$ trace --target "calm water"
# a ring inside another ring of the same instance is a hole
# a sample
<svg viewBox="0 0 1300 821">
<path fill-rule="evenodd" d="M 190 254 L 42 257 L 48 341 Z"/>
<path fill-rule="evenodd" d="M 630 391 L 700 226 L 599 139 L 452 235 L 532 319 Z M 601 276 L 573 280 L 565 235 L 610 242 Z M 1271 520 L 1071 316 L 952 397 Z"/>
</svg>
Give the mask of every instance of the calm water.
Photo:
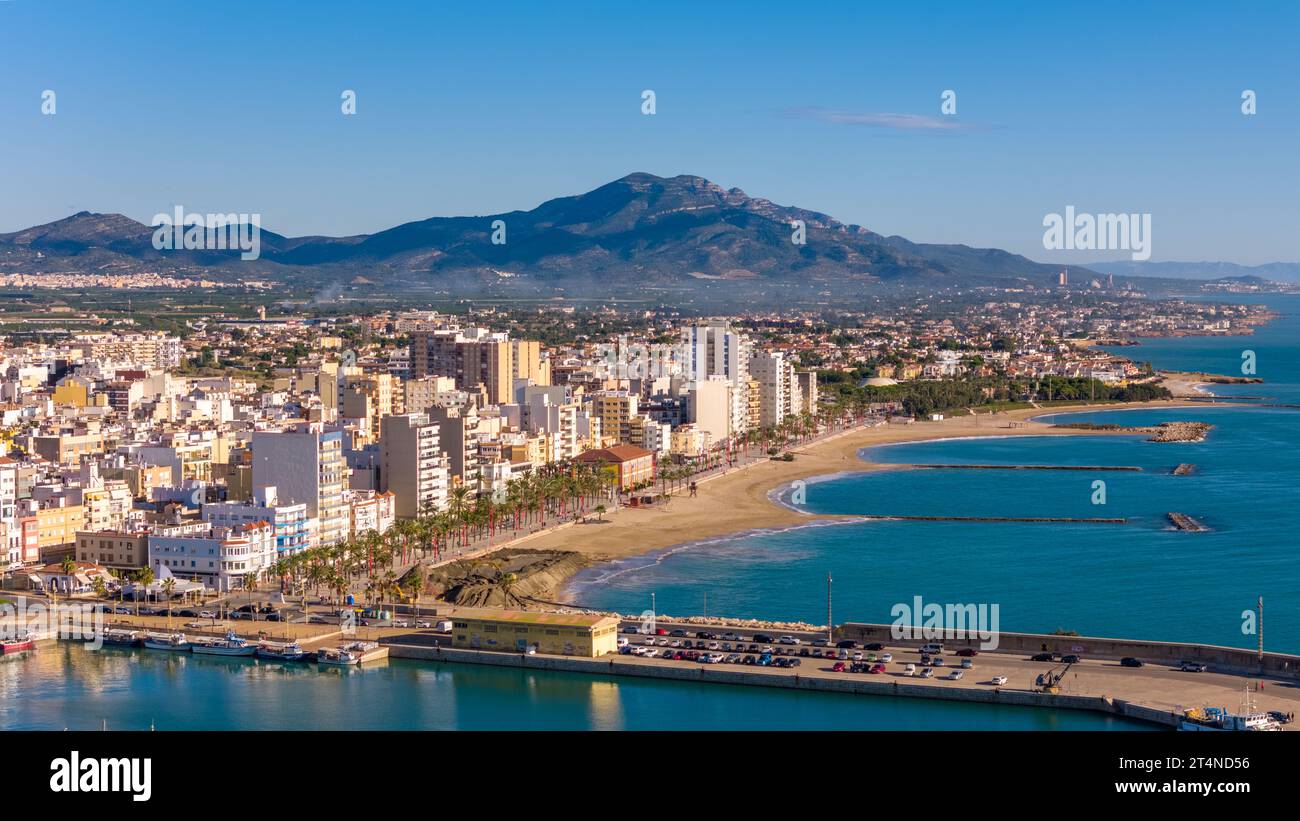
<svg viewBox="0 0 1300 821">
<path fill-rule="evenodd" d="M 106 719 L 109 729 L 282 730 L 299 729 L 442 730 L 921 729 L 1067 730 L 1143 729 L 1147 726 L 1087 713 L 1010 707 L 990 707 L 897 698 L 794 692 L 751 687 L 683 683 L 396 660 L 377 668 L 347 670 L 112 648 L 96 651 L 63 642 L 26 657 L 0 660 L 0 729 L 96 730 Z"/>
<path fill-rule="evenodd" d="M 1254 407 L 1108 412 L 1072 416 L 1068 419 L 1139 424 L 1182 419 L 1203 420 L 1216 425 L 1205 444 L 1154 444 L 1137 437 L 1017 438 L 943 441 L 876 448 L 869 458 L 892 463 L 1017 463 L 1142 466 L 1141 473 L 938 470 L 897 470 L 835 479 L 807 486 L 808 511 L 847 514 L 1097 517 L 1127 517 L 1128 525 L 888 522 L 862 521 L 716 539 L 586 572 L 569 589 L 575 600 L 589 606 L 636 613 L 649 606 L 652 591 L 661 614 L 701 613 L 739 616 L 826 622 L 826 573 L 834 575 L 834 620 L 890 622 L 890 607 L 918 596 L 939 603 L 997 603 L 1003 630 L 1046 631 L 1062 628 L 1084 633 L 1255 646 L 1257 638 L 1241 633 L 1242 614 L 1265 596 L 1266 647 L 1300 653 L 1300 559 L 1296 547 L 1295 514 L 1300 508 L 1300 409 Z M 1300 297 L 1270 299 L 1284 317 L 1253 337 L 1158 340 L 1122 351 L 1164 367 L 1239 373 L 1242 349 L 1254 349 L 1265 385 L 1249 385 L 1221 392 L 1275 397 L 1278 402 L 1300 402 Z M 1206 534 L 1169 530 L 1165 513 L 1187 512 L 1213 529 Z M 1168 475 L 1180 461 L 1198 465 L 1192 476 Z M 1095 480 L 1105 481 L 1105 504 L 1093 504 Z"/>
</svg>

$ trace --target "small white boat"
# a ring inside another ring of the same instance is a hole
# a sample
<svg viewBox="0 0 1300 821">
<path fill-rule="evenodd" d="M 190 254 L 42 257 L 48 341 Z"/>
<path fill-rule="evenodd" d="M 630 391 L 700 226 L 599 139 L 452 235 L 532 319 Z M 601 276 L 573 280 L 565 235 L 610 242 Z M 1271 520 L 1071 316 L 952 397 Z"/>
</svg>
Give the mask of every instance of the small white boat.
<svg viewBox="0 0 1300 821">
<path fill-rule="evenodd" d="M 360 664 L 362 655 L 360 652 L 343 648 L 320 648 L 316 654 L 316 660 L 320 664 L 346 666 Z"/>
<path fill-rule="evenodd" d="M 148 649 L 183 652 L 189 652 L 190 644 L 183 633 L 172 633 L 167 635 L 151 634 L 146 634 L 143 640 L 144 647 Z"/>
<path fill-rule="evenodd" d="M 1244 688 L 1241 708 L 1238 714 L 1231 713 L 1224 707 L 1209 707 L 1186 710 L 1178 726 L 1178 731 L 1245 732 L 1268 731 L 1282 731 L 1282 725 L 1270 715 L 1257 709 L 1247 684 Z"/>
<path fill-rule="evenodd" d="M 303 659 L 308 654 L 296 641 L 288 644 L 280 644 L 268 642 L 263 642 L 257 646 L 256 654 L 260 658 L 283 661 L 294 661 Z"/>
<path fill-rule="evenodd" d="M 195 654 L 230 656 L 252 656 L 258 648 L 236 634 L 233 630 L 229 630 L 223 639 L 196 642 L 192 643 L 192 649 Z"/>
</svg>

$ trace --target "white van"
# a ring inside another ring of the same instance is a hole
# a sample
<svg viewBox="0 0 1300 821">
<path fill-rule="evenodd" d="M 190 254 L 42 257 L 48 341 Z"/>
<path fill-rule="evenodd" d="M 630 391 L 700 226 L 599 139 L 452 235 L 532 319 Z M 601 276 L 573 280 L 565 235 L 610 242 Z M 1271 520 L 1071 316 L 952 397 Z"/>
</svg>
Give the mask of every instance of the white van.
<svg viewBox="0 0 1300 821">
<path fill-rule="evenodd" d="M 453 622 L 450 620 L 439 620 L 434 622 L 434 629 L 438 632 L 446 634 L 452 632 L 453 628 Z"/>
<path fill-rule="evenodd" d="M 933 655 L 943 653 L 943 647 L 941 643 L 927 643 L 920 648 L 919 652 L 923 655 Z"/>
</svg>

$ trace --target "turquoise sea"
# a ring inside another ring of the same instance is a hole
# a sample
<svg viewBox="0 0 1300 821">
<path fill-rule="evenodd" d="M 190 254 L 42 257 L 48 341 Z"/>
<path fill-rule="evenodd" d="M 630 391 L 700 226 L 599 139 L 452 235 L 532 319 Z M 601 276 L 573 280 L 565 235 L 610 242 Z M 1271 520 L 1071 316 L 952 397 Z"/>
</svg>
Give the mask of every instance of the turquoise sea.
<svg viewBox="0 0 1300 821">
<path fill-rule="evenodd" d="M 1085 635 L 1137 637 L 1255 647 L 1257 636 L 1242 633 L 1243 613 L 1264 596 L 1266 648 L 1300 653 L 1300 559 L 1295 518 L 1300 505 L 1300 408 L 1258 406 L 1105 412 L 1059 416 L 1057 420 L 1138 424 L 1199 419 L 1215 425 L 1204 444 L 1155 444 L 1138 437 L 1028 437 L 954 440 L 880 447 L 864 456 L 888 463 L 1139 465 L 1141 473 L 915 469 L 850 475 L 807 485 L 806 509 L 816 513 L 960 516 L 1124 517 L 1126 525 L 854 521 L 714 539 L 590 570 L 573 580 L 569 595 L 586 606 L 636 613 L 650 606 L 652 592 L 660 614 L 708 614 L 826 622 L 828 572 L 833 576 L 833 619 L 890 623 L 890 607 L 921 595 L 926 602 L 999 604 L 1001 630 L 1017 631 L 1075 630 Z M 1254 349 L 1263 385 L 1217 386 L 1215 393 L 1271 397 L 1274 403 L 1300 403 L 1300 297 L 1284 296 L 1267 300 L 1282 316 L 1252 336 L 1145 340 L 1120 352 L 1162 367 L 1240 374 L 1241 351 Z M 1204 534 L 1170 530 L 1166 512 L 1186 512 L 1212 528 Z M 1171 476 L 1169 470 L 1182 461 L 1198 465 L 1191 476 Z M 1093 504 L 1097 480 L 1105 482 L 1105 504 Z"/>
<path fill-rule="evenodd" d="M 1296 408 L 1255 407 L 1111 412 L 1074 417 L 1132 423 L 1198 418 L 1216 425 L 1205 444 L 1159 446 L 1134 437 L 1013 438 L 938 442 L 876 449 L 869 458 L 900 463 L 1029 463 L 1141 465 L 1142 473 L 899 470 L 831 479 L 807 487 L 808 509 L 827 513 L 1128 517 L 1127 525 L 977 524 L 864 521 L 718 539 L 595 569 L 577 578 L 572 592 L 585 605 L 640 613 L 656 593 L 659 611 L 825 621 L 827 572 L 834 574 L 834 620 L 890 621 L 889 607 L 919 595 L 929 602 L 998 603 L 1002 630 L 1074 629 L 1083 632 L 1254 646 L 1254 637 L 1240 633 L 1241 614 L 1264 595 L 1267 648 L 1300 652 L 1300 568 L 1292 522 L 1299 500 Z M 1142 725 L 1087 713 L 749 688 L 394 660 L 375 669 L 347 670 L 114 649 L 95 651 L 62 643 L 25 657 L 0 659 L 0 729 L 192 729 L 1004 729 L 1145 729 Z M 1284 317 L 1250 338 L 1152 340 L 1121 352 L 1163 367 L 1235 373 L 1243 349 L 1254 349 L 1265 384 L 1220 389 L 1219 393 L 1273 397 L 1277 403 L 1300 403 L 1300 297 L 1269 299 Z M 1172 510 L 1197 516 L 1213 531 L 1193 534 L 1168 531 L 1163 514 Z M 1181 461 L 1198 465 L 1192 476 L 1173 477 L 1167 471 Z M 1106 504 L 1092 505 L 1096 479 L 1106 481 Z"/>
</svg>

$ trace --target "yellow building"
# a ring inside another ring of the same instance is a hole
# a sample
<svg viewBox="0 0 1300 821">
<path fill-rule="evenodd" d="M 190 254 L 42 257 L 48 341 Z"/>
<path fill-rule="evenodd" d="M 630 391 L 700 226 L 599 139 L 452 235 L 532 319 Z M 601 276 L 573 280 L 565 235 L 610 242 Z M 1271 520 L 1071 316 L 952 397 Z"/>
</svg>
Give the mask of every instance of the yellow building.
<svg viewBox="0 0 1300 821">
<path fill-rule="evenodd" d="M 503 650 L 523 653 L 530 648 L 545 654 L 582 656 L 592 658 L 617 652 L 617 638 L 618 620 L 614 617 L 582 614 L 564 614 L 486 609 L 473 611 L 463 611 L 453 616 L 452 646 L 458 648 Z"/>
<path fill-rule="evenodd" d="M 85 511 L 83 505 L 69 505 L 61 507 L 52 506 L 39 509 L 34 513 L 37 523 L 39 548 L 44 556 L 45 550 L 75 544 L 77 533 L 85 528 Z"/>
</svg>

